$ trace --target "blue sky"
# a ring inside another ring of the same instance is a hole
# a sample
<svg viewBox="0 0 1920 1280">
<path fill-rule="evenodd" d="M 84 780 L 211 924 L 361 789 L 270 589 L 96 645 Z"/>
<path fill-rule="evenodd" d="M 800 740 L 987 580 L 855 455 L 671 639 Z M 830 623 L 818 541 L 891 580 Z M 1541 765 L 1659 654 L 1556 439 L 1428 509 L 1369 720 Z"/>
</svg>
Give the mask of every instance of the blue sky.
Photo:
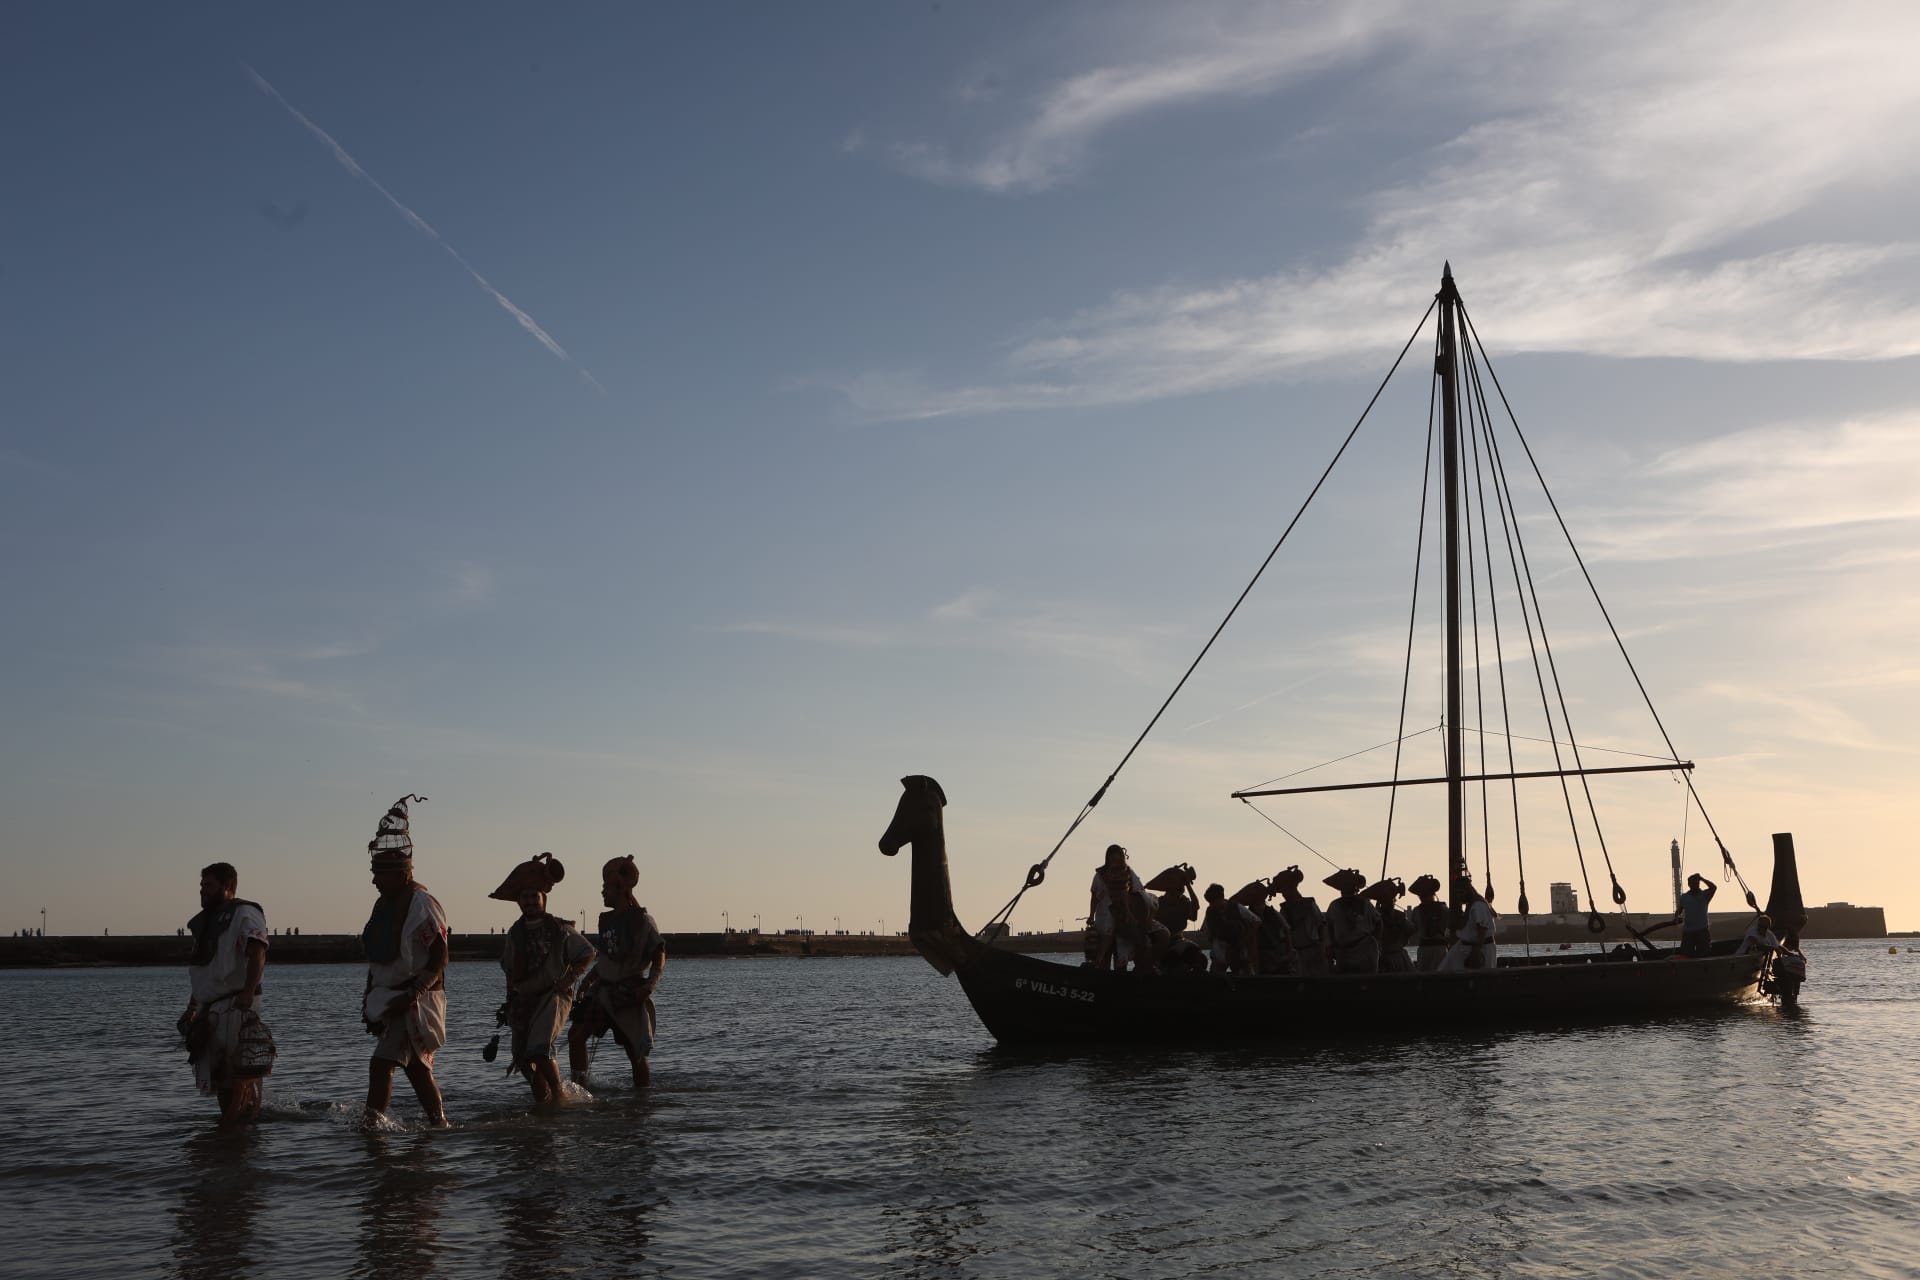
<svg viewBox="0 0 1920 1280">
<path fill-rule="evenodd" d="M 555 906 L 590 909 L 600 861 L 633 851 L 664 927 L 900 925 L 906 870 L 872 850 L 906 772 L 944 783 L 962 919 L 996 908 L 1116 761 L 1276 536 L 1427 302 L 1448 257 L 1517 409 L 1725 839 L 1761 881 L 1770 831 L 1797 832 L 1810 897 L 1884 903 L 1898 927 L 1920 918 L 1909 866 L 1920 508 L 1919 85 L 1904 59 L 1920 20 L 1905 6 L 1462 6 L 1442 25 L 1416 7 L 942 5 L 533 11 L 505 6 L 16 10 L 1 77 L 6 378 L 0 384 L 5 753 L 0 833 L 18 925 L 158 932 L 185 919 L 201 862 L 232 859 L 276 923 L 341 930 L 365 918 L 364 842 L 393 796 L 418 790 L 419 872 L 465 929 L 509 918 L 483 895 L 518 858 L 549 848 L 575 868 Z M 1083 911 L 1085 871 L 1109 839 L 1233 884 L 1311 857 L 1225 794 L 1393 736 L 1426 386 L 1400 383 L 1254 600 L 1015 924 L 1048 928 Z M 1608 836 L 1636 907 L 1660 905 L 1669 838 L 1708 851 L 1666 780 L 1603 787 Z M 1657 750 L 1561 564 L 1546 606 L 1584 679 L 1575 726 L 1599 746 Z M 1340 864 L 1379 860 L 1380 807 L 1333 801 L 1272 811 Z M 1529 887 L 1574 876 L 1570 850 L 1543 825 L 1530 841 Z M 1393 869 L 1428 870 L 1432 814 L 1411 802 Z M 1412 723 L 1437 721 L 1436 692 L 1415 682 Z"/>
</svg>

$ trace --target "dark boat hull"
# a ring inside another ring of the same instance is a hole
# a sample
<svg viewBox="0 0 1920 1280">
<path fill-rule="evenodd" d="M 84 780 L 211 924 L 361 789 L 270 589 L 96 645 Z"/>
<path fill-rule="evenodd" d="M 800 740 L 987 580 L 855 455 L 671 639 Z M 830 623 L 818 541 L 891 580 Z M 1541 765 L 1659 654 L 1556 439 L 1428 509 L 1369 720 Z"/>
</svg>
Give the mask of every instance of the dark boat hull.
<svg viewBox="0 0 1920 1280">
<path fill-rule="evenodd" d="M 1202 975 L 1151 976 L 1074 967 L 996 949 L 956 931 L 921 949 L 938 965 L 951 967 L 982 1021 L 996 1040 L 1006 1045 L 1132 1042 L 1182 1043 L 1295 1035 L 1300 1032 L 1361 1028 L 1519 1024 L 1599 1019 L 1624 1021 L 1756 999 L 1761 957 L 1728 955 L 1702 959 L 1553 958 L 1505 964 L 1495 971 L 1314 977 Z"/>
</svg>

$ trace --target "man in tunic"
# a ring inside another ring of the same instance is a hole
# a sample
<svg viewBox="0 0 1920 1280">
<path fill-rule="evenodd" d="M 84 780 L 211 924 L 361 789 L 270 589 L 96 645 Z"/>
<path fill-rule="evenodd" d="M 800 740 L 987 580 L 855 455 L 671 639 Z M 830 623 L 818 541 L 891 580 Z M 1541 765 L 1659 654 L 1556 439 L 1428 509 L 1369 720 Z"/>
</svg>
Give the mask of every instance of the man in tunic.
<svg viewBox="0 0 1920 1280">
<path fill-rule="evenodd" d="M 1398 899 L 1404 890 L 1399 880 L 1389 878 L 1376 883 L 1366 890 L 1364 896 L 1372 900 L 1380 915 L 1379 941 L 1380 945 L 1379 971 L 1383 973 L 1405 973 L 1413 971 L 1413 963 L 1407 953 L 1406 947 L 1413 934 L 1413 926 L 1406 913 L 1397 906 Z"/>
<path fill-rule="evenodd" d="M 1325 939 L 1325 917 L 1314 898 L 1300 894 L 1299 889 L 1304 879 L 1304 874 L 1297 865 L 1286 868 L 1270 881 L 1283 897 L 1280 910 L 1287 923 L 1291 941 L 1294 972 L 1301 976 L 1325 976 L 1330 972 Z"/>
<path fill-rule="evenodd" d="M 1453 941 L 1448 906 L 1436 900 L 1441 887 L 1437 877 L 1427 874 L 1416 879 L 1409 888 L 1420 900 L 1409 912 L 1417 948 L 1415 967 L 1418 972 L 1437 972 Z"/>
<path fill-rule="evenodd" d="M 1698 958 L 1711 955 L 1711 936 L 1709 906 L 1718 886 L 1697 872 L 1688 876 L 1688 891 L 1680 895 L 1678 903 L 1682 917 L 1681 952 L 1683 956 Z"/>
<path fill-rule="evenodd" d="M 1091 886 L 1089 923 L 1098 939 L 1098 949 L 1094 958 L 1094 967 L 1125 970 L 1130 960 L 1148 958 L 1147 923 L 1151 914 L 1144 885 L 1128 864 L 1126 848 L 1113 843 L 1107 848 L 1103 865 L 1095 871 Z"/>
<path fill-rule="evenodd" d="M 1269 899 L 1279 892 L 1277 888 L 1268 883 L 1262 898 L 1251 908 L 1258 924 L 1259 973 L 1267 975 L 1284 975 L 1293 973 L 1294 959 L 1290 932 L 1285 917 L 1280 910 L 1273 906 Z"/>
<path fill-rule="evenodd" d="M 571 1008 L 574 988 L 594 960 L 594 949 L 571 923 L 546 912 L 547 894 L 564 876 L 564 866 L 549 853 L 542 853 L 518 865 L 489 897 L 518 904 L 522 916 L 509 928 L 500 964 L 506 975 L 505 1021 L 511 1032 L 512 1064 L 529 1082 L 536 1105 L 557 1103 L 564 1097 L 554 1050 Z"/>
<path fill-rule="evenodd" d="M 608 861 L 603 868 L 602 902 L 608 909 L 598 916 L 599 945 L 597 961 L 580 989 L 569 1032 L 569 1056 L 573 1082 L 586 1085 L 589 1062 L 588 1042 L 611 1031 L 631 1063 L 635 1087 L 650 1087 L 651 1077 L 648 1059 L 655 1040 L 656 1020 L 653 994 L 661 978 L 665 961 L 664 940 L 649 912 L 637 902 L 634 892 L 639 880 L 636 860 L 629 855 Z"/>
<path fill-rule="evenodd" d="M 413 845 L 410 837 L 409 804 L 426 798 L 410 794 L 395 802 L 382 818 L 374 840 L 369 842 L 372 882 L 379 894 L 361 937 L 368 959 L 368 975 L 362 1010 L 363 1022 L 377 1041 L 370 1061 L 366 1115 L 370 1121 L 383 1116 L 391 1103 L 394 1069 L 404 1071 L 431 1125 L 447 1126 L 442 1096 L 432 1071 L 433 1056 L 446 1040 L 446 1002 L 444 974 L 448 958 L 448 923 L 438 900 L 413 878 Z"/>
<path fill-rule="evenodd" d="M 1367 884 L 1364 874 L 1356 869 L 1342 869 L 1325 878 L 1322 882 L 1340 894 L 1325 911 L 1335 973 L 1344 975 L 1376 973 L 1379 969 L 1380 949 L 1379 941 L 1380 915 L 1374 904 L 1360 894 Z"/>
<path fill-rule="evenodd" d="M 1497 948 L 1495 941 L 1497 919 L 1492 909 L 1466 876 L 1458 882 L 1456 892 L 1465 910 L 1456 940 L 1439 966 L 1439 972 L 1475 970 L 1495 970 L 1497 960 Z"/>
<path fill-rule="evenodd" d="M 271 1069 L 271 1041 L 260 1022 L 261 989 L 270 934 L 260 905 L 237 897 L 237 869 L 219 861 L 202 869 L 199 886 L 201 910 L 188 924 L 195 944 L 188 969 L 191 999 L 177 1025 L 186 1041 L 199 1092 L 218 1097 L 221 1128 L 242 1127 L 255 1119 L 261 1106 L 262 1082 Z"/>
<path fill-rule="evenodd" d="M 1212 883 L 1203 895 L 1207 904 L 1202 923 L 1213 973 L 1253 974 L 1256 970 L 1258 951 L 1257 935 L 1258 921 L 1247 908 L 1227 898 L 1222 885 Z"/>
</svg>

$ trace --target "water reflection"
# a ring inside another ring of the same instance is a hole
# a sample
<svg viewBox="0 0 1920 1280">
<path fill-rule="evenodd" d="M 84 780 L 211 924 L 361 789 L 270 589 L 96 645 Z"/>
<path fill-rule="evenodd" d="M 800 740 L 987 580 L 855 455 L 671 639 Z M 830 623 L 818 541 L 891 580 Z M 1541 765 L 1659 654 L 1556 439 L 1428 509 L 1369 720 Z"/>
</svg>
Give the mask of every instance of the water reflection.
<svg viewBox="0 0 1920 1280">
<path fill-rule="evenodd" d="M 255 1221 L 262 1202 L 261 1184 L 251 1160 L 258 1138 L 255 1129 L 236 1131 L 201 1130 L 188 1139 L 183 1148 L 186 1179 L 181 1188 L 180 1201 L 174 1209 L 173 1274 L 183 1280 L 223 1280 L 249 1271 L 260 1263 Z"/>
<path fill-rule="evenodd" d="M 361 1203 L 357 1264 L 351 1274 L 357 1277 L 428 1276 L 439 1274 L 440 1226 L 450 1172 L 443 1168 L 443 1159 L 430 1135 L 374 1133 L 363 1135 L 369 1181 Z"/>
</svg>

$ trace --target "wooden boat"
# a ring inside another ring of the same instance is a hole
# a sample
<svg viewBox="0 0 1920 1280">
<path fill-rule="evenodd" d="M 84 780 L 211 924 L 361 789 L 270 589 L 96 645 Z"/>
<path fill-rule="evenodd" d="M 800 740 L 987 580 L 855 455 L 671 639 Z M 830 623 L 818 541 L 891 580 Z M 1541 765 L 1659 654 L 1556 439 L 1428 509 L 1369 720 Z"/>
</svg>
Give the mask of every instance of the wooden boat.
<svg viewBox="0 0 1920 1280">
<path fill-rule="evenodd" d="M 1063 965 L 992 945 L 1023 893 L 1043 882 L 1048 864 L 1112 786 L 1118 766 L 1012 900 L 977 936 L 962 926 L 954 914 L 944 832 L 945 792 L 932 777 L 906 776 L 892 822 L 878 844 L 886 856 L 912 847 L 910 940 L 937 971 L 955 976 L 990 1034 L 1003 1043 L 1192 1042 L 1218 1038 L 1283 1037 L 1310 1030 L 1644 1018 L 1753 1000 L 1761 983 L 1764 956 L 1735 954 L 1735 943 L 1722 941 L 1709 956 L 1684 958 L 1635 931 L 1637 944 L 1586 952 L 1499 957 L 1496 967 L 1440 972 L 1253 975 L 1131 972 Z M 1486 476 L 1505 486 L 1482 372 L 1492 377 L 1448 268 L 1426 316 L 1401 352 L 1403 358 L 1436 310 L 1434 398 L 1440 409 L 1446 648 L 1445 777 L 1398 778 L 1374 782 L 1234 792 L 1237 799 L 1364 787 L 1447 786 L 1448 867 L 1454 907 L 1472 892 L 1465 840 L 1467 787 L 1558 778 L 1574 822 L 1569 782 L 1597 774 L 1665 771 L 1679 775 L 1712 830 L 1690 776 L 1692 764 L 1675 753 L 1657 765 L 1585 766 L 1559 700 L 1573 767 L 1565 767 L 1554 731 L 1556 769 L 1536 770 L 1489 771 L 1484 757 L 1470 773 L 1463 747 L 1463 703 L 1480 671 L 1468 669 L 1461 582 L 1473 582 L 1470 480 L 1476 483 L 1489 591 L 1493 573 Z M 1777 834 L 1769 911 L 1784 932 L 1804 924 L 1792 836 Z M 1749 907 L 1759 906 L 1715 830 L 1725 869 L 1743 886 Z M 1527 607 L 1521 586 L 1525 555 L 1508 542 L 1517 598 Z M 1185 683 L 1185 675 L 1120 763 L 1124 766 Z M 1624 908 L 1625 894 L 1606 857 L 1615 908 Z M 1518 906 L 1523 917 L 1529 912 L 1523 874 Z M 1482 742 L 1489 737 L 1484 709 L 1479 714 Z M 1606 921 L 1595 911 L 1589 919 L 1600 933 Z M 1495 490 L 1501 520 L 1511 514 Z"/>
</svg>

